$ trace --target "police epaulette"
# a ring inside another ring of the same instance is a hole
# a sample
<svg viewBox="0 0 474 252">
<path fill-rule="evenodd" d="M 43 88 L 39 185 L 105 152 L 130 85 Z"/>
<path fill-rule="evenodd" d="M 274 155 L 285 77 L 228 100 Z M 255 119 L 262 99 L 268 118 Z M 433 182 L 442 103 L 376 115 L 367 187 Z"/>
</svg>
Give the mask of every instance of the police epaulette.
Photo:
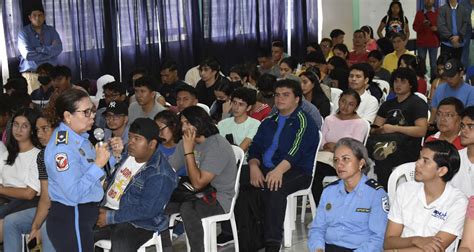
<svg viewBox="0 0 474 252">
<path fill-rule="evenodd" d="M 370 179 L 366 181 L 366 184 L 371 187 L 375 189 L 376 190 L 382 189 L 383 187 L 383 186 L 379 184 L 376 180 L 372 179 Z"/>
<path fill-rule="evenodd" d="M 56 134 L 55 144 L 57 145 L 62 144 L 66 144 L 67 146 L 68 142 L 68 131 L 58 131 Z"/>
<path fill-rule="evenodd" d="M 330 183 L 325 186 L 326 187 L 334 185 L 337 185 L 339 183 L 340 179 L 339 179 L 335 181 Z"/>
</svg>

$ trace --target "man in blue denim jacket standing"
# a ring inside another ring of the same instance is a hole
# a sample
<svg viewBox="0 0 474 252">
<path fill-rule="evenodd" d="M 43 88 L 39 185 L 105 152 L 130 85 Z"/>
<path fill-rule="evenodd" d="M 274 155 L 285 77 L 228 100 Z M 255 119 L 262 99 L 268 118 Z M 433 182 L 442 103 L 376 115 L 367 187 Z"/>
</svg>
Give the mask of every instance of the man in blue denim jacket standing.
<svg viewBox="0 0 474 252">
<path fill-rule="evenodd" d="M 177 176 L 162 153 L 158 149 L 158 141 L 159 129 L 156 123 L 148 118 L 138 118 L 131 125 L 129 131 L 128 153 L 124 153 L 113 174 L 109 180 L 97 223 L 98 228 L 94 235 L 94 240 L 111 239 L 112 251 L 135 251 L 152 237 L 156 231 L 162 234 L 163 248 L 171 250 L 171 244 L 168 232 L 168 216 L 164 213 L 164 209 L 177 185 Z"/>
</svg>

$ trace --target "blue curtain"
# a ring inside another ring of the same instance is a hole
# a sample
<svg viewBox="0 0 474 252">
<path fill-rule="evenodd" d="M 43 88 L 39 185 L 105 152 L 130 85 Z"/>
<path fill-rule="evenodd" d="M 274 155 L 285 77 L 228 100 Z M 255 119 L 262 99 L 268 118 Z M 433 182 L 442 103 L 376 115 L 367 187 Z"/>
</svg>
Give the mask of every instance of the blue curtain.
<svg viewBox="0 0 474 252">
<path fill-rule="evenodd" d="M 18 68 L 16 37 L 23 24 L 22 19 L 27 20 L 26 15 L 21 8 L 33 1 L 42 2 L 46 13 L 46 23 L 54 26 L 62 38 L 64 50 L 59 57 L 59 62 L 70 67 L 73 73 L 73 80 L 84 78 L 96 78 L 107 73 L 119 77 L 120 72 L 124 81 L 128 80 L 130 72 L 136 67 L 144 67 L 154 73 L 158 73 L 159 65 L 169 58 L 178 61 L 181 78 L 187 69 L 198 64 L 206 56 L 216 56 L 220 61 L 225 72 L 233 65 L 246 61 L 255 61 L 258 48 L 270 46 L 272 40 L 287 40 L 288 10 L 291 14 L 291 54 L 300 58 L 305 55 L 305 45 L 310 41 L 317 41 L 317 1 L 308 0 L 229 0 L 225 1 L 213 0 L 44 0 L 25 0 L 19 1 L 1 0 L 4 7 L 6 2 L 11 4 L 10 8 L 3 8 L 3 18 L 11 73 Z M 287 8 L 287 1 L 292 1 L 291 9 Z"/>
</svg>

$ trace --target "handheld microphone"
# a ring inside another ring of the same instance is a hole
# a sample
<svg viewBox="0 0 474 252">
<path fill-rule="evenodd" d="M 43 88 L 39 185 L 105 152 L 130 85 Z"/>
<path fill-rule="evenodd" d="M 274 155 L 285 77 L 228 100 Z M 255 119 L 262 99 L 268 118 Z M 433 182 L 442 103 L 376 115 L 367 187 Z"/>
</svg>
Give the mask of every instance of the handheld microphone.
<svg viewBox="0 0 474 252">
<path fill-rule="evenodd" d="M 96 140 L 97 139 L 99 142 L 98 141 L 99 146 L 102 146 L 103 144 L 102 140 L 104 139 L 104 134 L 105 136 L 104 130 L 101 128 L 96 128 L 93 133 Z"/>
</svg>

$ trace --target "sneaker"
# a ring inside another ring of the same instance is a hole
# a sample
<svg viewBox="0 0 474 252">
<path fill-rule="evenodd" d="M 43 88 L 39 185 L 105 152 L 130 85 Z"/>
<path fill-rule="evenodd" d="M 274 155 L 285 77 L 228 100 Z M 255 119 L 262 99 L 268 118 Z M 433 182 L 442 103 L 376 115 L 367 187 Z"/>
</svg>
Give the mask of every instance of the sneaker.
<svg viewBox="0 0 474 252">
<path fill-rule="evenodd" d="M 218 235 L 217 240 L 217 245 L 223 247 L 221 246 L 226 246 L 226 245 L 234 243 L 234 240 L 232 235 L 229 235 L 221 233 L 221 234 Z"/>
</svg>

